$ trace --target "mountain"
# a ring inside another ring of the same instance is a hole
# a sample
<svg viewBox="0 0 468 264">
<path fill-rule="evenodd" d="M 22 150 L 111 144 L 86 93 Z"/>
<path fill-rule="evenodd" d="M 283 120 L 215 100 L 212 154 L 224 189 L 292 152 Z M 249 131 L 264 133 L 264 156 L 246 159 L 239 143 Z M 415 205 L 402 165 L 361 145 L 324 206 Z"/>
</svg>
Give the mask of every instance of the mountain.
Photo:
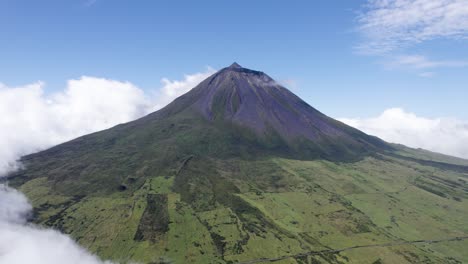
<svg viewBox="0 0 468 264">
<path fill-rule="evenodd" d="M 9 176 L 11 184 L 27 194 L 34 206 L 34 223 L 57 228 L 100 256 L 122 262 L 159 263 L 391 263 L 462 263 L 468 261 L 468 253 L 464 250 L 468 245 L 468 167 L 465 161 L 385 142 L 339 122 L 319 112 L 264 73 L 244 68 L 235 63 L 211 76 L 164 108 L 137 120 L 79 138 L 23 158 L 24 169 Z"/>
<path fill-rule="evenodd" d="M 222 126 L 235 126 L 239 129 L 253 133 L 252 137 L 261 141 L 262 149 L 267 149 L 281 155 L 288 154 L 301 157 L 315 158 L 320 157 L 330 159 L 342 159 L 347 157 L 360 156 L 380 148 L 386 148 L 385 143 L 326 116 L 309 105 L 264 73 L 244 68 L 235 63 L 228 67 L 223 69 L 206 80 L 191 91 L 177 99 L 163 110 L 155 114 L 167 117 L 186 111 L 196 112 L 206 121 L 218 123 Z M 251 151 L 256 151 L 259 146 L 255 146 Z"/>
</svg>

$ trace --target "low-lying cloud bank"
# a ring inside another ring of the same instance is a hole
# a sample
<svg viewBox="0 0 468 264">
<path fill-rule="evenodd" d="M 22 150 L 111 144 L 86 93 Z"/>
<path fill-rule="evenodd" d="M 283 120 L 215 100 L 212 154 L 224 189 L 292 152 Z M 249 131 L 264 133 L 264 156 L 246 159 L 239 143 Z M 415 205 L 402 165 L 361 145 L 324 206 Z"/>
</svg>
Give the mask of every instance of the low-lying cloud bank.
<svg viewBox="0 0 468 264">
<path fill-rule="evenodd" d="M 213 69 L 209 68 L 204 72 L 186 75 L 183 80 L 174 80 L 162 79 L 163 87 L 154 91 L 146 92 L 132 83 L 93 77 L 84 76 L 78 79 L 68 81 L 67 86 L 64 90 L 47 96 L 44 91 L 44 83 L 39 82 L 19 87 L 10 87 L 0 84 L 0 176 L 18 168 L 19 164 L 15 161 L 21 156 L 35 152 L 72 139 L 82 135 L 105 129 L 143 116 L 164 106 L 180 95 L 186 92 L 213 73 Z"/>
<path fill-rule="evenodd" d="M 377 136 L 389 142 L 403 144 L 411 147 L 429 150 L 468 159 L 468 121 L 464 121 L 452 118 L 424 118 L 399 108 L 386 109 L 379 117 L 369 118 L 340 118 L 339 120 L 345 123 L 369 134 Z"/>
<path fill-rule="evenodd" d="M 30 213 L 32 208 L 25 196 L 19 192 L 3 184 L 0 184 L 0 263 L 31 264 L 37 263 L 42 264 L 111 264 L 111 262 L 101 260 L 78 245 L 69 237 L 51 229 L 43 229 L 27 223 L 27 218 Z"/>
</svg>

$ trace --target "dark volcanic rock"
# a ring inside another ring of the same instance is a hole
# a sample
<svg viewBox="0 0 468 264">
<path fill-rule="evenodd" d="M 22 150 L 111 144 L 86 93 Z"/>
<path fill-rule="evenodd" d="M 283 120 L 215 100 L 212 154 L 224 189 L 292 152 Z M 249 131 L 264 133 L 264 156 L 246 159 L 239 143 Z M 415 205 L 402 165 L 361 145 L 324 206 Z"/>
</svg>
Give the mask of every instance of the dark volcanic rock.
<svg viewBox="0 0 468 264">
<path fill-rule="evenodd" d="M 265 133 L 267 129 L 272 128 L 287 140 L 300 136 L 313 140 L 318 138 L 322 134 L 333 136 L 345 136 L 345 132 L 334 122 L 310 106 L 285 88 L 280 85 L 267 75 L 262 72 L 245 69 L 235 63 L 229 67 L 222 70 L 196 88 L 204 91 L 194 105 L 207 119 L 221 118 L 250 128 L 259 133 Z"/>
<path fill-rule="evenodd" d="M 201 83 L 189 92 L 173 102 L 166 109 L 189 109 L 200 113 L 209 121 L 223 121 L 251 129 L 259 136 L 275 134 L 287 142 L 292 143 L 299 140 L 306 140 L 315 145 L 332 142 L 337 140 L 344 144 L 344 148 L 353 148 L 361 150 L 368 147 L 389 148 L 384 142 L 374 137 L 369 136 L 323 114 L 309 105 L 263 72 L 243 68 L 237 62 L 219 71 Z"/>
</svg>

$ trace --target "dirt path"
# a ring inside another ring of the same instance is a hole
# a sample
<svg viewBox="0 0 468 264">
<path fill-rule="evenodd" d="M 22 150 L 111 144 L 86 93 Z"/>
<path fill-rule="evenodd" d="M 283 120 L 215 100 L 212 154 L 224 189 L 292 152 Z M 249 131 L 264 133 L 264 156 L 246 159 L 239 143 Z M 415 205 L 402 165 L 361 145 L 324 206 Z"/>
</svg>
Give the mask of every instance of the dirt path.
<svg viewBox="0 0 468 264">
<path fill-rule="evenodd" d="M 242 262 L 237 262 L 240 264 L 252 264 L 266 262 L 274 262 L 291 258 L 318 255 L 326 253 L 338 253 L 355 249 L 363 248 L 384 247 L 388 247 L 402 245 L 423 243 L 432 244 L 451 241 L 458 241 L 467 240 L 468 236 L 462 236 L 460 237 L 448 238 L 444 239 L 432 240 L 419 240 L 409 241 L 393 242 L 378 244 L 361 245 L 350 247 L 343 248 L 339 249 L 330 249 L 318 251 L 312 251 L 298 254 L 294 255 L 290 255 L 274 258 L 266 258 L 256 259 L 248 261 Z"/>
</svg>

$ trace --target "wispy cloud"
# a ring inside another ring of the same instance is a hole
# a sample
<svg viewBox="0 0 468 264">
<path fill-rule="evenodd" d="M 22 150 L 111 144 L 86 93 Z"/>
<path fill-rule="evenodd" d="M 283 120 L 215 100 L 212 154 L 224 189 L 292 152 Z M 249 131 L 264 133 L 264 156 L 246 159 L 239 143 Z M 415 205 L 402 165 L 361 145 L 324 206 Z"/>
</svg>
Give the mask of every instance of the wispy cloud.
<svg viewBox="0 0 468 264">
<path fill-rule="evenodd" d="M 428 78 L 432 77 L 436 75 L 434 72 L 422 72 L 418 74 L 419 76 L 424 78 Z"/>
<path fill-rule="evenodd" d="M 344 118 L 338 119 L 341 121 L 365 132 L 379 137 L 390 142 L 403 144 L 412 147 L 421 148 L 433 151 L 464 158 L 468 158 L 468 121 L 465 121 L 452 118 L 425 118 L 399 108 L 386 109 L 380 116 L 369 118 Z"/>
<path fill-rule="evenodd" d="M 386 56 L 386 60 L 382 64 L 388 69 L 399 69 L 412 71 L 417 73 L 421 77 L 427 78 L 432 77 L 436 75 L 436 70 L 442 68 L 453 68 L 468 67 L 468 61 L 456 60 L 433 60 L 421 55 L 400 55 L 398 56 Z"/>
<path fill-rule="evenodd" d="M 298 84 L 296 80 L 294 79 L 281 79 L 283 80 L 278 80 L 278 83 L 288 88 L 289 89 L 294 90 L 298 89 Z"/>
<path fill-rule="evenodd" d="M 97 3 L 98 0 L 88 0 L 83 4 L 87 7 L 89 7 Z"/>
<path fill-rule="evenodd" d="M 448 39 L 464 39 L 468 38 L 468 2 L 465 0 L 369 0 L 365 6 L 362 14 L 358 16 L 358 30 L 364 37 L 364 41 L 356 47 L 358 51 L 365 54 L 384 54 L 401 48 L 410 46 L 424 41 L 443 38 Z"/>
<path fill-rule="evenodd" d="M 468 40 L 468 0 L 368 0 L 357 17 L 357 31 L 362 37 L 361 41 L 355 48 L 358 54 L 364 55 L 383 56 L 387 61 L 383 64 L 389 69 L 410 69 L 414 71 L 421 77 L 431 77 L 435 75 L 434 69 L 438 68 L 459 67 L 468 67 L 468 60 L 459 60 L 443 59 L 435 60 L 418 54 L 396 55 L 400 53 L 407 53 L 410 48 L 424 42 L 435 40 L 444 40 L 448 41 L 461 40 Z"/>
</svg>

